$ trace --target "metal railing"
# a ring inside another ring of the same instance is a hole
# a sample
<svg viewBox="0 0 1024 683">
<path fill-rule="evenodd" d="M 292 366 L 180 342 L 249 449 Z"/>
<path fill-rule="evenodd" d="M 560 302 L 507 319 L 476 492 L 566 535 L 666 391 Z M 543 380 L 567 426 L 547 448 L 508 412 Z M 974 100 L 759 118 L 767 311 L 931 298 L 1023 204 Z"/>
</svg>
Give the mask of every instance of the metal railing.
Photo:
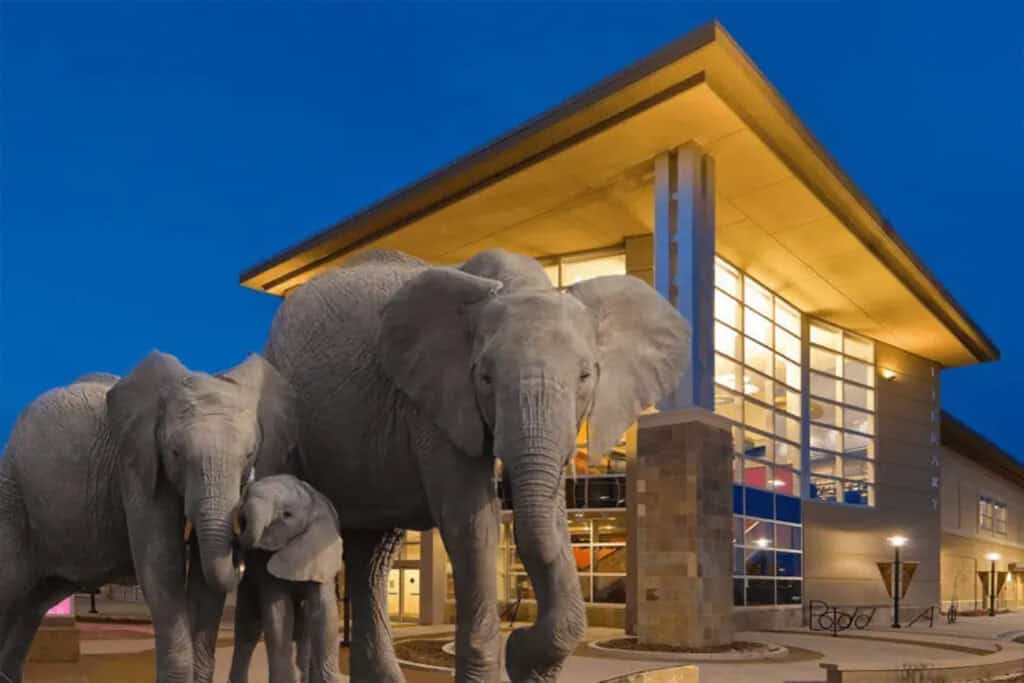
<svg viewBox="0 0 1024 683">
<path fill-rule="evenodd" d="M 568 509 L 621 509 L 626 507 L 626 477 L 623 473 L 611 475 L 585 475 L 566 478 L 565 485 L 566 504 Z M 510 485 L 503 479 L 498 479 L 497 484 L 497 491 L 503 510 L 511 510 L 513 506 Z"/>
</svg>

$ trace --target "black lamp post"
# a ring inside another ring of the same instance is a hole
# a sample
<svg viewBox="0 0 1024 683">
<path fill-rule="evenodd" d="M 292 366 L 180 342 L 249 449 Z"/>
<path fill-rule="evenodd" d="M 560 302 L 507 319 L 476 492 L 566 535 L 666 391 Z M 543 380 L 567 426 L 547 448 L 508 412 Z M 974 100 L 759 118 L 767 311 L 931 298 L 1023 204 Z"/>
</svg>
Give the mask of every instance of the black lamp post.
<svg viewBox="0 0 1024 683">
<path fill-rule="evenodd" d="M 1000 556 L 998 553 L 989 553 L 986 557 L 990 562 L 990 596 L 989 617 L 995 616 L 996 612 L 997 578 L 996 573 L 996 563 Z"/>
<path fill-rule="evenodd" d="M 900 549 L 909 541 L 906 537 L 897 535 L 887 539 L 894 549 L 893 586 L 893 620 L 892 627 L 897 629 L 901 628 L 899 617 L 899 608 L 901 588 L 900 582 L 901 576 L 901 564 Z"/>
</svg>

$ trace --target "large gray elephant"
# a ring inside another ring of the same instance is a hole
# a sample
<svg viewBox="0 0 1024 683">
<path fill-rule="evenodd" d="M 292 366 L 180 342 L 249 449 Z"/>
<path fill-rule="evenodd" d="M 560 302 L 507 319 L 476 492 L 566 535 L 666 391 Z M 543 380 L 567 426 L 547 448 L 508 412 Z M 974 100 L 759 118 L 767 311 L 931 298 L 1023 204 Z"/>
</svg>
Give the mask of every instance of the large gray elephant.
<svg viewBox="0 0 1024 683">
<path fill-rule="evenodd" d="M 452 564 L 456 599 L 456 681 L 497 681 L 500 642 L 496 598 L 497 502 L 493 482 L 496 455 L 501 459 L 512 490 L 517 545 L 538 600 L 537 623 L 510 635 L 505 665 L 512 682 L 556 680 L 563 661 L 584 635 L 585 612 L 566 526 L 564 472 L 583 418 L 590 418 L 589 446 L 597 454 L 609 450 L 641 411 L 674 389 L 689 357 L 689 328 L 673 307 L 640 279 L 609 275 L 576 284 L 564 292 L 553 288 L 537 260 L 499 250 L 483 252 L 459 267 L 435 267 L 399 252 L 372 252 L 322 274 L 290 293 L 275 316 L 265 353 L 295 389 L 299 400 L 300 456 L 303 477 L 330 498 L 339 513 L 353 612 L 352 678 L 358 682 L 402 681 L 391 642 L 386 605 L 387 575 L 403 530 L 439 527 Z"/>
<path fill-rule="evenodd" d="M 341 566 L 342 548 L 336 512 L 327 498 L 297 477 L 282 474 L 259 479 L 246 488 L 239 511 L 240 541 L 245 553 L 246 571 L 238 589 L 235 618 L 235 638 L 229 683 L 247 683 L 252 654 L 262 632 L 266 643 L 270 683 L 296 683 L 295 669 L 297 665 L 302 683 L 340 683 L 337 604 L 335 594 L 335 580 Z"/>
<path fill-rule="evenodd" d="M 239 581 L 232 517 L 243 485 L 257 460 L 271 470 L 295 443 L 293 397 L 286 381 L 258 354 L 219 376 L 190 371 L 170 355 L 153 351 L 122 380 L 110 375 L 92 375 L 39 396 L 19 417 L 0 461 L 0 652 L 0 671 L 11 680 L 20 681 L 24 658 L 46 609 L 73 592 L 94 588 L 118 577 L 136 575 L 152 614 L 156 640 L 157 674 L 159 682 L 208 681 L 212 678 L 216 637 L 226 595 Z M 196 538 L 187 577 L 184 535 L 187 514 Z"/>
</svg>

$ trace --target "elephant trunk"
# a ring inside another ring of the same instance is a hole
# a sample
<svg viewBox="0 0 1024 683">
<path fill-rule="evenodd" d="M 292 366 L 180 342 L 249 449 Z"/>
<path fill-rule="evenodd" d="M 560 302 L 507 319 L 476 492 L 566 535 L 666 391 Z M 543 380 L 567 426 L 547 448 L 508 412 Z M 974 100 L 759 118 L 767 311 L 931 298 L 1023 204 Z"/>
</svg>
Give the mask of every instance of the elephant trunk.
<svg viewBox="0 0 1024 683">
<path fill-rule="evenodd" d="M 555 681 L 564 660 L 583 638 L 586 622 L 576 565 L 569 540 L 565 507 L 564 466 L 574 447 L 576 431 L 574 397 L 550 380 L 534 378 L 522 382 L 517 405 L 499 403 L 496 416 L 495 451 L 503 457 L 511 484 L 516 544 L 537 598 L 537 621 L 532 627 L 514 631 L 508 642 L 506 667 L 513 683 Z"/>
<path fill-rule="evenodd" d="M 252 499 L 247 499 L 241 508 L 238 517 L 240 532 L 239 540 L 241 547 L 247 550 L 255 547 L 272 520 L 272 509 L 267 505 L 259 505 Z"/>
<path fill-rule="evenodd" d="M 508 642 L 507 670 L 513 683 L 551 681 L 556 680 L 564 659 L 569 656 L 584 636 L 586 621 L 575 559 L 572 554 L 568 534 L 565 503 L 564 476 L 560 468 L 551 466 L 552 458 L 534 455 L 524 459 L 513 475 L 512 491 L 516 542 L 519 554 L 530 577 L 537 601 L 537 620 L 533 626 L 515 631 Z"/>
<path fill-rule="evenodd" d="M 241 470 L 235 475 L 224 459 L 215 455 L 207 455 L 202 458 L 200 474 L 186 490 L 186 502 L 198 542 L 203 574 L 208 585 L 220 591 L 227 593 L 235 589 L 241 578 L 240 559 L 235 552 L 234 515 L 240 492 Z M 221 449 L 213 449 L 213 453 L 219 453 Z"/>
</svg>

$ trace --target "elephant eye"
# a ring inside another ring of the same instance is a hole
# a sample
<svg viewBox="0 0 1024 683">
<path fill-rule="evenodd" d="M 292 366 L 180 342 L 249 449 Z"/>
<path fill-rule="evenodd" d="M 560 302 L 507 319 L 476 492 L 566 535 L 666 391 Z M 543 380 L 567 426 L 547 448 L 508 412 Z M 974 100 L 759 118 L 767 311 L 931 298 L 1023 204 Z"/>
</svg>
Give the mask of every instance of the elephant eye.
<svg viewBox="0 0 1024 683">
<path fill-rule="evenodd" d="M 491 385 L 493 381 L 491 376 L 487 374 L 481 374 L 481 380 L 484 384 L 489 385 Z"/>
<path fill-rule="evenodd" d="M 591 372 L 589 371 L 582 371 L 580 375 L 580 381 L 585 381 L 591 378 Z"/>
<path fill-rule="evenodd" d="M 282 517 L 285 519 L 291 519 L 292 515 L 291 511 L 286 510 L 282 513 Z"/>
</svg>

